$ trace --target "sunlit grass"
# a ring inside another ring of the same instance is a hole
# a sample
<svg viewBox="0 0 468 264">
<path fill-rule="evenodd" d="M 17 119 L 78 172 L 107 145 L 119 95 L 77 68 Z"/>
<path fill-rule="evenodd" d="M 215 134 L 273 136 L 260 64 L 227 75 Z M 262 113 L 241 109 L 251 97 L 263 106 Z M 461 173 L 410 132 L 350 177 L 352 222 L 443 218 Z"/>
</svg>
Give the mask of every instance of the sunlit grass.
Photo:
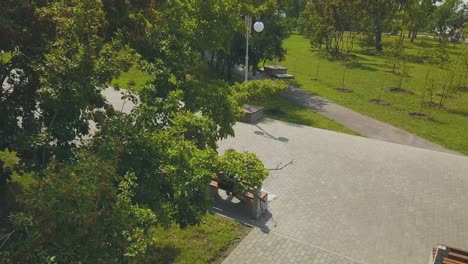
<svg viewBox="0 0 468 264">
<path fill-rule="evenodd" d="M 217 215 L 208 214 L 200 225 L 189 227 L 183 230 L 174 225 L 167 230 L 160 228 L 153 228 L 153 234 L 156 244 L 154 248 L 149 250 L 154 250 L 154 257 L 151 263 L 175 263 L 186 264 L 207 263 L 225 257 L 228 252 L 225 252 L 228 248 L 241 240 L 250 230 L 250 228 L 234 221 Z"/>
<path fill-rule="evenodd" d="M 267 117 L 292 123 L 308 126 L 330 130 L 354 135 L 358 135 L 357 133 L 309 109 L 300 106 L 278 96 L 276 96 L 261 101 L 253 102 L 252 104 L 261 106 L 265 107 L 265 113 Z"/>
<path fill-rule="evenodd" d="M 385 56 L 370 54 L 356 43 L 353 55 L 351 67 L 346 68 L 340 61 L 332 60 L 312 49 L 309 40 L 299 35 L 293 35 L 283 43 L 288 52 L 286 60 L 280 64 L 289 68 L 289 73 L 293 74 L 301 84 L 303 89 L 313 92 L 347 107 L 389 123 L 440 144 L 448 148 L 468 154 L 468 93 L 464 92 L 446 101 L 446 109 L 441 110 L 424 107 L 423 112 L 432 118 L 428 120 L 416 119 L 409 116 L 409 112 L 419 112 L 427 66 L 422 63 L 429 52 L 429 48 L 437 46 L 437 41 L 430 39 L 415 39 L 415 44 L 405 41 L 410 77 L 403 83 L 403 87 L 414 92 L 414 95 L 409 95 L 389 92 L 389 88 L 397 85 L 398 77 L 391 73 L 391 67 L 385 63 Z M 341 87 L 344 73 L 345 73 L 345 86 L 353 91 L 352 93 L 340 93 L 334 88 Z M 389 102 L 391 106 L 385 106 L 369 103 L 370 99 L 381 97 L 382 100 Z M 450 44 L 449 51 L 452 57 L 458 56 L 457 52 L 460 46 Z M 384 44 L 394 41 L 395 36 L 384 36 Z M 438 102 L 441 98 L 434 95 L 434 101 Z M 434 94 L 440 93 L 439 86 Z"/>
</svg>

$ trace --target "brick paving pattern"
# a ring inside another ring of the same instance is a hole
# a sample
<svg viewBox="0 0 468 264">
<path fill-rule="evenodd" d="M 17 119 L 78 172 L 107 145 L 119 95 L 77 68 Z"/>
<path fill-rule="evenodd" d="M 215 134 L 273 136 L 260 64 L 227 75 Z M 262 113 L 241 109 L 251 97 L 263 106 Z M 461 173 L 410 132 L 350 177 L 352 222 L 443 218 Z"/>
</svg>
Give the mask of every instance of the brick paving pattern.
<svg viewBox="0 0 468 264">
<path fill-rule="evenodd" d="M 274 168 L 279 164 L 294 160 L 294 164 L 279 171 L 272 171 L 263 188 L 278 196 L 269 204 L 271 216 L 251 223 L 261 227 L 263 231 L 257 229 L 248 235 L 224 262 L 229 263 L 370 263 L 406 264 L 427 263 L 433 246 L 440 243 L 468 249 L 468 191 L 468 161 L 467 157 L 352 136 L 273 120 L 266 119 L 258 125 L 238 123 L 235 128 L 237 136 L 220 142 L 220 150 L 234 148 L 240 151 L 249 150 L 260 156 L 268 168 Z"/>
</svg>

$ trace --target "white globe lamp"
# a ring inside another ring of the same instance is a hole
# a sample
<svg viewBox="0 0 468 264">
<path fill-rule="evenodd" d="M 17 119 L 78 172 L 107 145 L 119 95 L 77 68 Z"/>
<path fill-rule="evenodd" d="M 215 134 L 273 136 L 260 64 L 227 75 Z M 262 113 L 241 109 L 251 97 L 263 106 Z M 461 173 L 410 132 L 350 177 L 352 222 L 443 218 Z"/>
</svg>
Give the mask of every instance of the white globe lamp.
<svg viewBox="0 0 468 264">
<path fill-rule="evenodd" d="M 263 22 L 259 21 L 258 21 L 254 23 L 254 27 L 253 25 L 255 31 L 259 33 L 263 31 L 264 30 L 264 26 Z"/>
</svg>

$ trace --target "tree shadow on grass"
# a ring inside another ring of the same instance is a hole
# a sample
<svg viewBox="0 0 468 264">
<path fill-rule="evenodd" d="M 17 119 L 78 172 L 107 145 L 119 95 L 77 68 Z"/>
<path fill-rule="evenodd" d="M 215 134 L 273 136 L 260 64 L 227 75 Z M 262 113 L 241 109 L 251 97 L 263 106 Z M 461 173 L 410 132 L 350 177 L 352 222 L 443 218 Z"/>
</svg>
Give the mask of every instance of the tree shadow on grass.
<svg viewBox="0 0 468 264">
<path fill-rule="evenodd" d="M 156 245 L 148 251 L 150 251 L 148 258 L 149 262 L 147 263 L 161 263 L 168 264 L 175 263 L 175 260 L 177 257 L 181 252 L 181 250 L 175 246 L 160 246 Z"/>
<path fill-rule="evenodd" d="M 437 41 L 427 40 L 423 40 L 421 41 L 416 41 L 412 44 L 420 48 L 436 48 L 438 44 L 438 42 Z"/>
<path fill-rule="evenodd" d="M 425 62 L 428 58 L 429 60 L 429 56 L 420 54 L 405 54 L 405 61 L 411 63 L 417 64 L 421 64 Z"/>
<path fill-rule="evenodd" d="M 468 117 L 468 111 L 464 110 L 455 110 L 451 109 L 446 112 L 448 112 L 452 114 L 460 115 L 466 117 Z"/>
<path fill-rule="evenodd" d="M 358 62 L 359 61 L 352 61 L 345 64 L 345 67 L 349 69 L 358 69 L 368 71 L 378 71 L 378 69 L 369 66 L 370 64 Z"/>
</svg>

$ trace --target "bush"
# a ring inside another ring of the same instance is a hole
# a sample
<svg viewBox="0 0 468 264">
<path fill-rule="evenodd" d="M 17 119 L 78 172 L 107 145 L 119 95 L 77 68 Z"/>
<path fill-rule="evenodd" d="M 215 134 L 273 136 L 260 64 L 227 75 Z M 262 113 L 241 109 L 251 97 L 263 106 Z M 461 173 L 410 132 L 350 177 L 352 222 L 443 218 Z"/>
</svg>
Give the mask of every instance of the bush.
<svg viewBox="0 0 468 264">
<path fill-rule="evenodd" d="M 264 180 L 268 177 L 269 171 L 264 166 L 262 162 L 255 154 L 248 152 L 239 153 L 234 150 L 228 150 L 219 159 L 219 169 L 218 180 L 222 183 L 229 183 L 233 184 L 233 193 L 237 196 L 241 196 L 247 192 L 252 192 L 261 188 Z"/>
<path fill-rule="evenodd" d="M 25 193 L 22 203 L 22 209 L 21 213 L 14 214 L 12 218 L 15 225 L 15 231 L 6 245 L 8 254 L 4 258 L 7 263 L 74 263 L 78 262 L 91 263 L 125 263 L 140 259 L 145 254 L 147 246 L 151 243 L 147 231 L 154 222 L 155 217 L 152 211 L 133 204 L 132 200 L 136 186 L 134 174 L 127 174 L 122 180 L 118 181 L 112 165 L 88 154 L 80 156 L 78 164 L 72 165 L 59 165 L 52 163 L 46 171 L 46 176 Z"/>
</svg>

